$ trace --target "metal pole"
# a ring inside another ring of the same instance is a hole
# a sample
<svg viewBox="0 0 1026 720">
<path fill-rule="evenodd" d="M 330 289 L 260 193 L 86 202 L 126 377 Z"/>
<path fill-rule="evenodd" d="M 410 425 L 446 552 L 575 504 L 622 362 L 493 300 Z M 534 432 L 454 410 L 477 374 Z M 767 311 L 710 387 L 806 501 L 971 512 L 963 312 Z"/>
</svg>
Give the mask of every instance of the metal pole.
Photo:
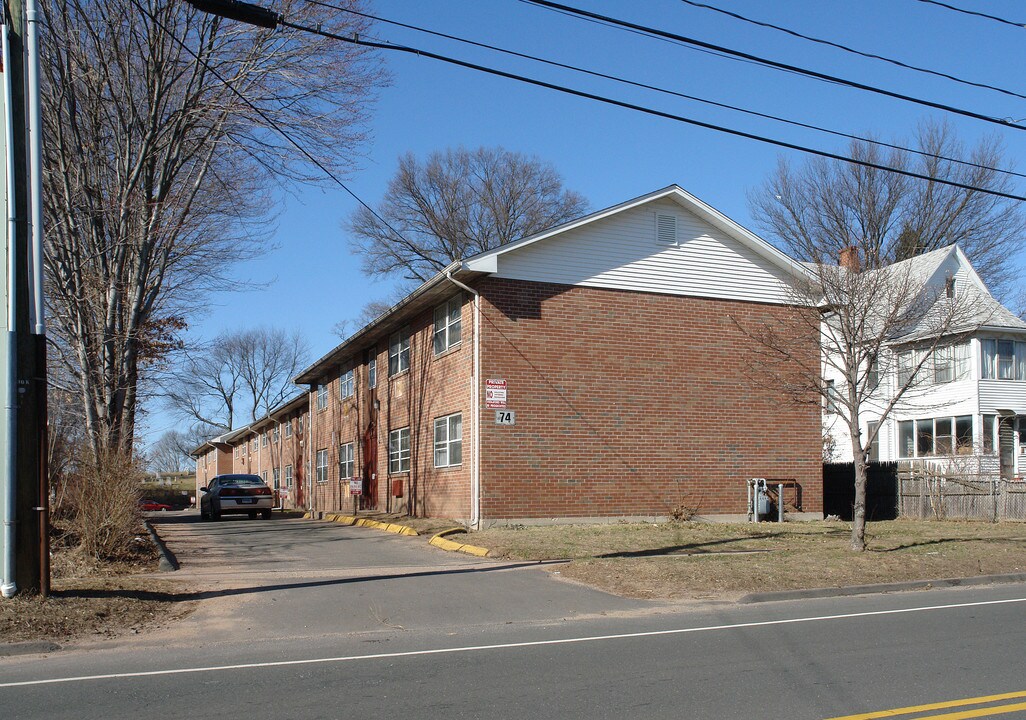
<svg viewBox="0 0 1026 720">
<path fill-rule="evenodd" d="M 784 486 L 782 483 L 778 485 L 778 522 L 783 523 L 785 514 L 784 509 Z"/>
</svg>

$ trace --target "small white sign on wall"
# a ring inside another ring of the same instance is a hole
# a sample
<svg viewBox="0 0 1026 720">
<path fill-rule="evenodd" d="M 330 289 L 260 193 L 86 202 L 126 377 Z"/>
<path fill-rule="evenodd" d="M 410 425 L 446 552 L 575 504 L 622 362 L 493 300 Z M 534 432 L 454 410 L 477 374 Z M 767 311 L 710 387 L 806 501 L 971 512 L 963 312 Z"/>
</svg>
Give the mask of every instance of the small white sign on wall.
<svg viewBox="0 0 1026 720">
<path fill-rule="evenodd" d="M 498 425 L 516 425 L 516 415 L 515 411 L 509 410 L 497 410 L 495 413 L 495 423 Z"/>
</svg>

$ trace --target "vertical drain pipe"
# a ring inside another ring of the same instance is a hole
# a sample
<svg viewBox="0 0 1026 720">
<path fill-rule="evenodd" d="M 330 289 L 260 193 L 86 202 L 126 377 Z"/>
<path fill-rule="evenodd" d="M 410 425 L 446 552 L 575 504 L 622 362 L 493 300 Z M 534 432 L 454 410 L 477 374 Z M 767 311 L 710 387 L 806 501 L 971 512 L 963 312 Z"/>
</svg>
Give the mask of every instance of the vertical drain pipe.
<svg viewBox="0 0 1026 720">
<path fill-rule="evenodd" d="M 16 594 L 15 569 L 17 555 L 15 551 L 17 512 L 17 478 L 15 456 L 17 444 L 17 409 L 18 405 L 16 317 L 17 295 L 16 277 L 17 259 L 15 195 L 13 157 L 13 137 L 9 72 L 10 64 L 10 50 L 8 40 L 8 26 L 0 25 L 2 41 L 4 112 L 7 152 L 6 164 L 7 178 L 7 251 L 8 257 L 7 272 L 7 336 L 8 372 L 5 411 L 7 428 L 4 468 L 6 479 L 6 491 L 3 522 L 4 542 L 3 579 L 0 587 L 3 597 L 8 598 Z"/>
<path fill-rule="evenodd" d="M 453 278 L 450 271 L 446 271 L 445 276 L 451 283 L 473 295 L 474 320 L 473 353 L 473 376 L 471 380 L 471 396 L 474 445 L 471 470 L 471 510 L 470 525 L 472 529 L 480 529 L 480 453 L 481 444 L 480 421 L 480 296 L 477 291 L 465 284 Z"/>
</svg>

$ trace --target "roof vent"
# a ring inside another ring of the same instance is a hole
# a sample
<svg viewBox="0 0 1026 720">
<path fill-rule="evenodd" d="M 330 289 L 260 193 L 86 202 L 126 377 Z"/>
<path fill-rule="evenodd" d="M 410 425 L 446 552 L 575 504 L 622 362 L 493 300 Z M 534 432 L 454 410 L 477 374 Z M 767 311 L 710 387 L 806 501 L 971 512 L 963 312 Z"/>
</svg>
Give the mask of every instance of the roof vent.
<svg viewBox="0 0 1026 720">
<path fill-rule="evenodd" d="M 656 214 L 656 239 L 660 244 L 673 245 L 677 245 L 677 220 L 676 216 L 667 214 Z"/>
</svg>

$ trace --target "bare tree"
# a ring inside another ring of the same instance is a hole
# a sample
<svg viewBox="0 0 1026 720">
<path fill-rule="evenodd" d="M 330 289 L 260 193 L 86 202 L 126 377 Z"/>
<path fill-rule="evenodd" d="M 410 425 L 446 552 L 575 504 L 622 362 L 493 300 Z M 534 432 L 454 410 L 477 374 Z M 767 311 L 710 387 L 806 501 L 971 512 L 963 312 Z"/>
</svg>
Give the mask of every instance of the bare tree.
<svg viewBox="0 0 1026 720">
<path fill-rule="evenodd" d="M 332 326 L 332 330 L 340 340 L 345 340 L 354 332 L 367 325 L 385 313 L 408 293 L 404 288 L 397 288 L 393 303 L 386 300 L 376 300 L 368 302 L 363 306 L 360 313 L 357 317 L 344 319 L 337 322 Z"/>
<path fill-rule="evenodd" d="M 281 128 L 328 167 L 343 172 L 351 167 L 352 148 L 361 141 L 368 99 L 383 79 L 376 59 L 361 48 L 284 29 L 274 32 L 216 18 L 177 0 L 45 0 L 41 3 L 49 35 L 42 60 L 46 257 L 52 355 L 77 386 L 87 433 L 97 458 L 102 448 L 131 448 L 140 387 L 148 363 L 177 342 L 167 331 L 182 327 L 190 312 L 207 301 L 209 292 L 233 287 L 228 275 L 233 264 L 262 251 L 266 238 L 256 220 L 266 220 L 274 189 L 286 183 L 312 180 L 318 171 L 299 163 L 300 154 L 273 128 Z M 366 30 L 365 21 L 347 12 L 290 0 L 277 6 L 295 18 L 344 35 Z M 358 8 L 359 0 L 342 0 L 341 5 Z"/>
<path fill-rule="evenodd" d="M 583 215 L 588 206 L 582 195 L 564 188 L 560 174 L 550 165 L 532 157 L 500 148 L 456 149 L 433 153 L 423 163 L 409 153 L 399 159 L 399 168 L 389 184 L 386 196 L 377 209 L 378 217 L 365 208 L 358 209 L 348 222 L 354 252 L 363 256 L 363 270 L 372 275 L 400 274 L 409 279 L 424 281 L 453 262 Z"/>
<path fill-rule="evenodd" d="M 992 292 L 1002 298 L 1016 278 L 1018 257 L 1026 241 L 1026 217 L 1017 201 L 856 165 L 817 158 L 795 168 L 781 158 L 775 173 L 749 197 L 753 215 L 767 236 L 795 258 L 810 262 L 833 262 L 843 248 L 856 247 L 866 268 L 877 268 L 957 243 Z M 982 189 L 1009 192 L 1013 190 L 1011 177 L 1002 170 L 1011 170 L 998 138 L 986 138 L 968 151 L 946 124 L 925 122 L 918 128 L 915 145 L 919 153 L 892 150 L 886 152 L 877 145 L 856 141 L 849 146 L 849 157 L 901 169 L 913 170 L 930 178 L 944 178 Z"/>
<path fill-rule="evenodd" d="M 280 329 L 257 328 L 243 331 L 223 332 L 210 343 L 187 353 L 186 359 L 166 379 L 164 397 L 168 406 L 180 417 L 200 424 L 208 434 L 232 430 L 241 416 L 248 422 L 255 420 L 297 390 L 291 380 L 305 365 L 309 352 L 307 343 L 298 331 L 290 333 Z"/>
<path fill-rule="evenodd" d="M 964 243 L 975 256 L 974 266 L 999 286 L 1008 278 L 1015 249 L 1021 246 L 1024 226 L 1021 212 L 1014 205 L 979 192 L 955 189 L 862 167 L 813 161 L 796 171 L 783 162 L 752 202 L 757 221 L 784 248 L 806 264 L 807 276 L 795 283 L 791 300 L 795 310 L 775 325 L 762 327 L 749 333 L 756 339 L 752 369 L 755 377 L 784 389 L 794 401 L 822 403 L 848 431 L 855 469 L 855 500 L 851 547 L 859 552 L 865 549 L 865 501 L 867 457 L 881 427 L 894 410 L 921 393 L 935 352 L 981 325 L 998 304 L 986 291 L 972 286 L 955 294 L 954 279 L 936 276 L 937 265 L 919 256 L 931 250 L 936 260 L 952 242 Z M 897 168 L 919 162 L 919 170 L 994 189 L 1006 188 L 1007 177 L 998 172 L 1000 153 L 995 143 L 986 142 L 965 159 L 983 167 L 893 153 L 885 162 Z M 957 155 L 959 149 L 945 126 L 925 125 L 920 132 L 921 147 L 934 154 Z M 851 156 L 881 161 L 877 147 L 856 142 Z M 811 341 L 819 341 L 822 356 L 812 363 L 799 351 Z M 869 410 L 879 420 L 865 433 L 859 422 Z M 885 390 L 880 387 L 880 378 L 891 378 Z"/>
<path fill-rule="evenodd" d="M 190 469 L 193 465 L 193 461 L 190 455 L 191 449 L 197 446 L 201 440 L 194 443 L 191 448 L 187 447 L 191 442 L 188 434 L 177 430 L 168 430 L 150 446 L 147 453 L 148 459 L 148 470 L 157 473 L 172 473 Z"/>
</svg>

